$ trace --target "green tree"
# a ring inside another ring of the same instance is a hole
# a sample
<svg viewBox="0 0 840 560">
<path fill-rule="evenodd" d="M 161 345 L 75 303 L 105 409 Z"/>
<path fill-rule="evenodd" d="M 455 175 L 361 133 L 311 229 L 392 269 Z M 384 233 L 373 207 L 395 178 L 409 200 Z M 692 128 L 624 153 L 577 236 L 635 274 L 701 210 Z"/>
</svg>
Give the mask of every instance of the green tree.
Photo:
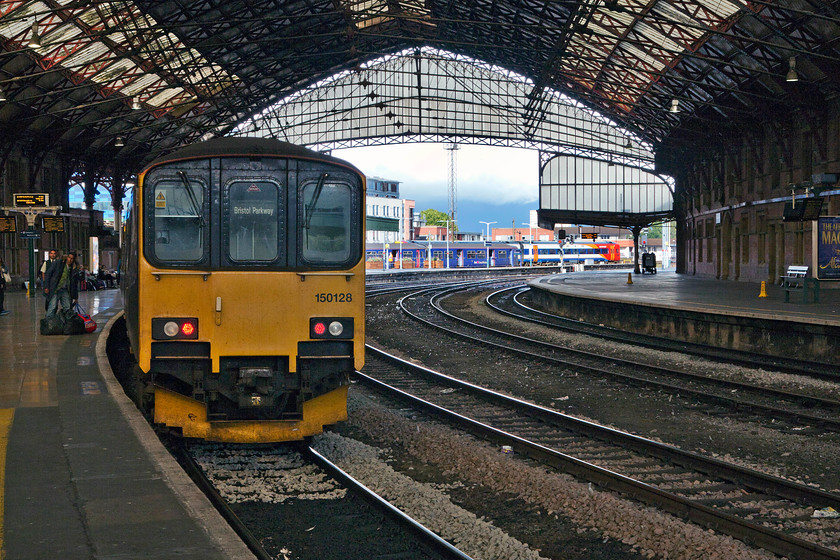
<svg viewBox="0 0 840 560">
<path fill-rule="evenodd" d="M 421 217 L 427 226 L 446 226 L 449 219 L 449 216 L 445 213 L 435 209 L 430 208 L 420 212 Z M 458 231 L 456 222 L 450 225 L 452 231 Z"/>
</svg>

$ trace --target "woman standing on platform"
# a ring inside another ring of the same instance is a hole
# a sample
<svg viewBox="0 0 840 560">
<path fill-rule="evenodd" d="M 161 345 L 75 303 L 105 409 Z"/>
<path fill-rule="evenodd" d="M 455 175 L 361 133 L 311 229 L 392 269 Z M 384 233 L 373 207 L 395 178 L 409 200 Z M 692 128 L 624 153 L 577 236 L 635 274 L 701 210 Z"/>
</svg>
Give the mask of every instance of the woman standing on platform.
<svg viewBox="0 0 840 560">
<path fill-rule="evenodd" d="M 5 310 L 4 305 L 5 292 L 7 285 L 10 281 L 10 277 L 5 265 L 4 259 L 0 258 L 0 316 L 5 315 L 11 313 L 7 310 Z"/>
</svg>

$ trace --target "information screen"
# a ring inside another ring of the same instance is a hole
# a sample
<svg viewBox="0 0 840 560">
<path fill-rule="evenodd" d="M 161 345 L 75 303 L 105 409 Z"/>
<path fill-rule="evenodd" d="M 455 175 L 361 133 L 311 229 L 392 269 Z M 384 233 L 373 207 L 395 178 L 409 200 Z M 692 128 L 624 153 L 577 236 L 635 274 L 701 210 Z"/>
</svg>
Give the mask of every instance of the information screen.
<svg viewBox="0 0 840 560">
<path fill-rule="evenodd" d="M 14 206 L 19 207 L 47 207 L 49 202 L 49 197 L 47 193 L 13 193 Z"/>
<path fill-rule="evenodd" d="M 48 216 L 43 216 L 43 231 L 47 233 L 53 233 L 64 232 L 64 220 L 62 217 Z"/>
<path fill-rule="evenodd" d="M 14 233 L 17 231 L 16 224 L 16 219 L 13 217 L 0 217 L 0 233 Z"/>
</svg>

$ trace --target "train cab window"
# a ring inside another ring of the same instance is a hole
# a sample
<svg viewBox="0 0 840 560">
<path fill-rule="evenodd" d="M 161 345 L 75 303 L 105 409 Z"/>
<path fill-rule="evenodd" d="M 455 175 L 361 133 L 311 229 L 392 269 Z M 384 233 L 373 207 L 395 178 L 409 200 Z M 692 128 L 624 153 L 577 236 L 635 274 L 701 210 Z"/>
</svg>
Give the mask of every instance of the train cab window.
<svg viewBox="0 0 840 560">
<path fill-rule="evenodd" d="M 347 263 L 353 256 L 354 244 L 358 245 L 354 222 L 360 218 L 354 217 L 354 194 L 350 185 L 330 178 L 329 174 L 323 173 L 315 180 L 309 181 L 300 186 L 299 233 L 300 256 L 306 263 L 319 265 Z"/>
<path fill-rule="evenodd" d="M 279 221 L 284 213 L 280 203 L 280 187 L 276 183 L 267 181 L 236 181 L 228 185 L 227 194 L 226 216 L 228 253 L 229 260 L 237 262 L 274 262 L 280 256 L 281 240 L 279 234 Z"/>
<path fill-rule="evenodd" d="M 198 262 L 204 257 L 205 250 L 204 237 L 206 228 L 204 206 L 206 186 L 195 178 L 188 178 L 183 172 L 178 179 L 166 178 L 156 183 L 151 191 L 153 208 L 152 219 L 152 246 L 155 259 L 159 261 L 178 262 Z"/>
</svg>

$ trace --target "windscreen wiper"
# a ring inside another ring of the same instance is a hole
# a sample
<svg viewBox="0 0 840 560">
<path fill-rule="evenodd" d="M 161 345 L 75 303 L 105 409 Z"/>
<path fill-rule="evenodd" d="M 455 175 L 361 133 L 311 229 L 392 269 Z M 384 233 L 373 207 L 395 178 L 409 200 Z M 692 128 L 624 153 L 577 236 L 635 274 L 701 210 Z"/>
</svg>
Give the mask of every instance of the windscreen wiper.
<svg viewBox="0 0 840 560">
<path fill-rule="evenodd" d="M 200 210 L 200 206 L 192 189 L 186 174 L 182 169 L 176 172 L 179 176 L 187 193 L 188 198 L 195 214 L 199 219 L 200 226 L 205 227 L 205 222 Z"/>
<path fill-rule="evenodd" d="M 311 202 L 306 207 L 306 214 L 304 226 L 304 229 L 309 230 L 311 220 L 313 216 L 313 212 L 314 208 L 317 203 L 323 188 L 325 180 L 328 176 L 328 173 L 323 173 L 319 179 L 314 192 Z"/>
</svg>

